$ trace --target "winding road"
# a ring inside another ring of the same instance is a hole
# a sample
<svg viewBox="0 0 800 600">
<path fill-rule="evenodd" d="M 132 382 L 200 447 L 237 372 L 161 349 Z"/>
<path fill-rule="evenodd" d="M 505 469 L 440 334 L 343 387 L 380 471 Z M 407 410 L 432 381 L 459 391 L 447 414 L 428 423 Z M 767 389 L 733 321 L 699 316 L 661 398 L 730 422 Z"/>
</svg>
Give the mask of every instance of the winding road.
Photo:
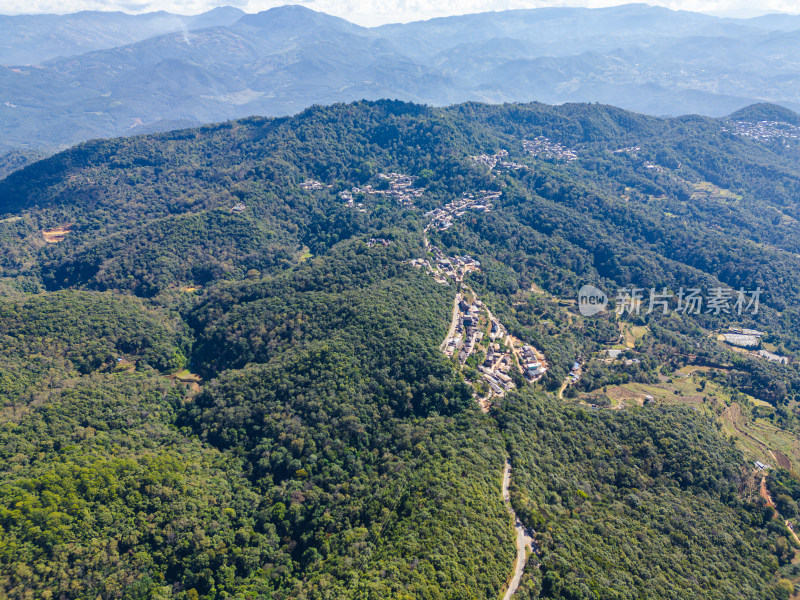
<svg viewBox="0 0 800 600">
<path fill-rule="evenodd" d="M 527 560 L 527 551 L 534 552 L 533 539 L 529 531 L 518 518 L 511 505 L 509 492 L 508 488 L 510 480 L 511 466 L 510 459 L 506 459 L 503 475 L 502 492 L 503 500 L 507 510 L 513 519 L 516 533 L 516 542 L 517 556 L 513 576 L 503 597 L 503 600 L 510 600 L 518 588 Z"/>
<path fill-rule="evenodd" d="M 448 341 L 454 336 L 459 316 L 459 303 L 462 298 L 462 294 L 460 292 L 455 295 L 452 315 L 450 328 L 447 335 L 444 340 L 440 345 L 440 350 L 445 351 Z"/>
</svg>

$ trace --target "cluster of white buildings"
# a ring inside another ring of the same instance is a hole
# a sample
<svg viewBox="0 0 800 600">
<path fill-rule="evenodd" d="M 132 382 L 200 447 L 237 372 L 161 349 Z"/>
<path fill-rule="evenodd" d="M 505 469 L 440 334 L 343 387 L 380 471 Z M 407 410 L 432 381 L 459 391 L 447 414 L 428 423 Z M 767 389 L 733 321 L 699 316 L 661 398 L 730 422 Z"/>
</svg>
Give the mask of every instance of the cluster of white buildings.
<svg viewBox="0 0 800 600">
<path fill-rule="evenodd" d="M 474 351 L 475 347 L 483 337 L 483 333 L 479 327 L 482 304 L 480 300 L 476 300 L 471 304 L 462 299 L 458 305 L 458 311 L 455 329 L 452 336 L 444 342 L 444 352 L 449 357 L 457 354 L 462 365 Z"/>
<path fill-rule="evenodd" d="M 736 121 L 731 123 L 733 133 L 740 136 L 747 137 L 761 141 L 770 141 L 778 139 L 793 140 L 800 139 L 800 127 L 786 123 L 773 121 L 761 121 L 756 123 Z"/>
<path fill-rule="evenodd" d="M 648 161 L 645 161 L 644 164 L 645 169 L 652 170 L 654 170 L 660 173 L 662 173 L 666 172 L 664 168 L 662 166 L 654 164 Z"/>
<path fill-rule="evenodd" d="M 571 161 L 578 158 L 577 152 L 558 143 L 554 142 L 543 136 L 539 136 L 531 140 L 523 140 L 523 147 L 525 151 L 531 154 L 535 157 L 539 157 L 547 159 L 551 159 Z"/>
<path fill-rule="evenodd" d="M 501 350 L 500 343 L 489 343 L 487 354 L 483 364 L 478 367 L 479 370 L 495 396 L 503 396 L 505 392 L 516 387 L 509 373 L 513 366 L 513 361 L 510 354 Z"/>
<path fill-rule="evenodd" d="M 434 266 L 425 258 L 412 259 L 407 262 L 417 268 L 423 268 L 431 273 L 437 282 L 446 285 L 450 284 L 449 279 L 459 284 L 469 272 L 480 270 L 481 263 L 469 255 L 457 256 L 446 256 L 436 245 L 429 248 L 434 255 Z"/>
<path fill-rule="evenodd" d="M 508 155 L 508 151 L 502 148 L 498 153 L 490 155 L 488 154 L 483 154 L 469 157 L 477 164 L 481 164 L 486 166 L 491 170 L 497 168 L 497 169 L 514 170 L 527 170 L 529 166 L 507 160 Z"/>
<path fill-rule="evenodd" d="M 499 339 L 503 339 L 507 334 L 505 327 L 501 324 L 499 320 L 492 316 L 490 320 L 491 320 L 491 326 L 489 336 L 492 341 Z"/>
<path fill-rule="evenodd" d="M 580 378 L 581 374 L 581 366 L 579 362 L 575 362 L 572 367 L 568 376 L 568 384 L 573 384 L 578 382 Z"/>
<path fill-rule="evenodd" d="M 415 259 L 411 259 L 407 261 L 412 267 L 423 269 L 432 275 L 435 281 L 445 286 L 449 286 L 450 284 L 447 277 L 441 270 L 433 268 L 428 260 L 424 258 L 417 258 Z"/>
<path fill-rule="evenodd" d="M 458 354 L 459 361 L 463 364 L 474 351 L 476 346 L 482 339 L 484 334 L 480 327 L 480 321 L 482 306 L 481 301 L 476 299 L 471 305 L 462 300 L 459 306 L 459 319 L 456 328 L 456 336 L 461 336 L 463 341 Z"/>
<path fill-rule="evenodd" d="M 360 188 L 354 188 L 351 190 L 346 190 L 339 192 L 339 196 L 340 200 L 344 201 L 346 206 L 354 208 L 360 212 L 366 212 L 366 208 L 362 202 L 356 202 L 353 194 L 361 191 Z"/>
<path fill-rule="evenodd" d="M 444 276 L 452 279 L 460 283 L 469 272 L 480 270 L 481 263 L 469 255 L 457 256 L 445 256 L 443 252 L 436 246 L 432 246 L 430 250 L 434 253 L 434 258 L 437 271 Z"/>
<path fill-rule="evenodd" d="M 425 214 L 430 218 L 428 228 L 433 227 L 440 231 L 444 231 L 448 229 L 453 225 L 454 219 L 463 215 L 468 211 L 477 213 L 488 212 L 492 211 L 492 203 L 498 200 L 501 196 L 503 192 L 497 191 L 481 190 L 475 193 L 466 193 L 459 199 L 449 203 L 443 207 L 435 209 Z"/>
<path fill-rule="evenodd" d="M 451 330 L 441 347 L 447 357 L 456 356 L 462 366 L 482 343 L 487 350 L 483 363 L 476 368 L 491 390 L 486 397 L 479 399 L 482 408 L 487 411 L 491 397 L 501 397 L 516 385 L 509 372 L 516 367 L 531 382 L 538 381 L 548 369 L 544 357 L 538 350 L 528 345 L 520 347 L 520 343 L 508 334 L 506 329 L 478 299 L 468 302 L 459 295 L 454 314 L 454 322 Z M 429 246 L 434 256 L 435 268 L 426 259 L 415 259 L 410 262 L 415 266 L 428 269 L 438 280 L 444 275 L 460 282 L 465 274 L 471 270 L 479 270 L 480 263 L 468 255 L 446 257 L 437 246 Z M 488 336 L 488 344 L 484 341 Z"/>
<path fill-rule="evenodd" d="M 414 187 L 414 177 L 397 173 L 382 173 L 377 176 L 384 182 L 376 187 L 370 184 L 360 187 L 355 187 L 339 192 L 339 198 L 345 202 L 347 206 L 363 209 L 363 203 L 356 202 L 355 198 L 359 195 L 386 196 L 390 197 L 399 205 L 405 207 L 413 207 L 415 200 L 421 197 L 426 189 Z"/>
<path fill-rule="evenodd" d="M 629 146 L 631 147 L 626 147 L 615 150 L 611 153 L 616 154 L 626 154 L 630 155 L 635 156 L 641 151 L 641 147 L 637 146 Z"/>
<path fill-rule="evenodd" d="M 485 343 L 486 351 L 485 360 L 476 368 L 489 387 L 490 392 L 485 401 L 492 396 L 501 397 L 508 391 L 516 387 L 510 372 L 517 367 L 531 383 L 537 381 L 547 372 L 547 366 L 543 355 L 530 345 L 521 346 L 517 360 L 513 357 L 518 347 L 513 338 L 509 337 L 505 340 L 512 346 L 503 345 L 502 341 L 508 334 L 498 319 L 494 318 L 478 299 L 468 302 L 462 299 L 457 306 L 457 319 L 452 336 L 446 339 L 443 345 L 444 354 L 449 357 L 457 356 L 460 363 L 464 364 L 486 337 L 487 321 L 483 316 L 488 315 L 489 342 Z"/>
<path fill-rule="evenodd" d="M 321 190 L 327 187 L 332 187 L 331 185 L 326 186 L 322 183 L 314 179 L 308 179 L 298 185 L 300 188 L 306 190 Z"/>
</svg>

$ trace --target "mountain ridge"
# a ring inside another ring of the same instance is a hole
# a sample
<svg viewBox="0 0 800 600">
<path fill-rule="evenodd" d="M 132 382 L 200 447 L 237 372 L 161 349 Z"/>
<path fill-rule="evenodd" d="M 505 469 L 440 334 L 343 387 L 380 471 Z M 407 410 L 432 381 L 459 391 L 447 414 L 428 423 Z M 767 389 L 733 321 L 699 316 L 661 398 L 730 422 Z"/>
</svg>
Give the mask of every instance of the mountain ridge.
<svg viewBox="0 0 800 600">
<path fill-rule="evenodd" d="M 792 57 L 800 53 L 800 39 L 793 30 L 770 29 L 772 20 L 736 20 L 636 5 L 601 9 L 532 9 L 450 17 L 427 21 L 367 28 L 300 6 L 279 7 L 251 15 L 224 8 L 222 22 L 207 12 L 168 32 L 118 46 L 45 61 L 37 67 L 0 66 L 0 152 L 17 150 L 49 153 L 86 139 L 121 135 L 166 127 L 175 122 L 211 122 L 255 114 L 288 115 L 311 105 L 385 97 L 442 106 L 465 101 L 552 103 L 597 101 L 657 115 L 696 113 L 719 117 L 756 102 L 771 102 L 800 109 L 800 97 L 788 83 L 800 67 Z"/>
<path fill-rule="evenodd" d="M 788 470 L 799 463 L 800 305 L 799 141 L 788 128 L 761 123 L 771 107 L 756 107 L 732 120 L 697 116 L 658 118 L 600 104 L 464 104 L 443 108 L 386 100 L 311 107 L 292 117 L 251 117 L 183 130 L 82 143 L 0 180 L 0 395 L 5 420 L 0 428 L 0 593 L 16 600 L 47 592 L 73 600 L 114 597 L 208 600 L 252 596 L 282 600 L 387 597 L 497 600 L 514 572 L 514 529 L 503 501 L 503 467 L 510 461 L 509 504 L 535 543 L 514 596 L 526 600 L 595 600 L 612 588 L 620 597 L 784 600 L 799 581 L 787 518 L 797 522 L 800 481 Z M 758 312 L 681 311 L 679 292 L 692 288 L 762 291 Z M 668 295 L 667 311 L 625 310 L 622 288 Z M 596 316 L 583 315 L 575 296 L 588 283 L 606 291 L 611 304 Z M 760 337 L 752 349 L 733 346 L 743 327 Z M 759 470 L 772 451 L 788 469 Z M 772 507 L 758 492 L 773 493 Z"/>
<path fill-rule="evenodd" d="M 60 56 L 70 56 L 96 50 L 128 44 L 171 31 L 190 30 L 233 23 L 246 13 L 234 7 L 223 6 L 195 15 L 180 15 L 164 11 L 136 14 L 131 14 L 119 11 L 83 11 L 64 15 L 56 14 L 0 15 L 0 61 L 0 65 L 23 65 L 36 64 Z"/>
</svg>

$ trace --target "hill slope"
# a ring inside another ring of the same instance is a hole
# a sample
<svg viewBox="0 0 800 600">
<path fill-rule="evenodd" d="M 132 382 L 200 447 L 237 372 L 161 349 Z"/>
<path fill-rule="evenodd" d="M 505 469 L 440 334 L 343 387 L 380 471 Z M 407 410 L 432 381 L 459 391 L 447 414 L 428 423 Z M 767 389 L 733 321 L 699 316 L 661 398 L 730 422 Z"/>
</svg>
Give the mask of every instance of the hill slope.
<svg viewBox="0 0 800 600">
<path fill-rule="evenodd" d="M 507 587 L 515 561 L 514 530 L 499 492 L 506 458 L 512 462 L 511 502 L 538 549 L 527 562 L 517 597 L 563 599 L 626 598 L 787 598 L 796 575 L 788 519 L 795 518 L 800 485 L 790 470 L 767 476 L 764 485 L 780 492 L 779 514 L 761 498 L 753 459 L 783 456 L 783 465 L 796 465 L 800 293 L 798 144 L 790 122 L 764 122 L 766 113 L 790 121 L 797 115 L 757 106 L 726 120 L 695 117 L 659 119 L 604 105 L 460 105 L 446 108 L 382 101 L 314 107 L 292 118 L 251 118 L 192 129 L 83 144 L 17 171 L 0 182 L 0 332 L 6 350 L 1 363 L 0 582 L 5 596 L 220 598 L 497 598 Z M 624 305 L 619 288 L 671 293 L 666 309 L 581 314 L 574 299 L 587 282 L 607 291 L 612 309 Z M 680 311 L 678 290 L 762 290 L 757 311 Z M 762 355 L 719 339 L 741 327 L 755 330 Z M 450 324 L 464 346 L 447 354 Z"/>
</svg>

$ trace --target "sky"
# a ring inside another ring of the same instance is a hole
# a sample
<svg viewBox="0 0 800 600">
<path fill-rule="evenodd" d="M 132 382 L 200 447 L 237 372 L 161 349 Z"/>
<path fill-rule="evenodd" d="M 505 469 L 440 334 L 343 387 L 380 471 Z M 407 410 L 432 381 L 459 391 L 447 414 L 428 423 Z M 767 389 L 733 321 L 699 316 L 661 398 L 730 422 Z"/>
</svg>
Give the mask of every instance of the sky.
<svg viewBox="0 0 800 600">
<path fill-rule="evenodd" d="M 313 9 L 342 17 L 358 24 L 370 26 L 391 22 L 404 22 L 458 14 L 551 6 L 584 6 L 594 8 L 623 4 L 620 0 L 376 0 L 372 1 L 354 0 L 173 0 L 0 0 L 0 14 L 47 13 L 66 13 L 84 10 L 117 10 L 134 13 L 162 10 L 183 14 L 196 14 L 220 5 L 236 6 L 247 12 L 256 12 L 285 4 L 302 4 Z M 658 5 L 677 10 L 697 11 L 722 16 L 746 17 L 772 13 L 800 14 L 800 6 L 796 0 L 649 0 L 647 4 Z"/>
</svg>

